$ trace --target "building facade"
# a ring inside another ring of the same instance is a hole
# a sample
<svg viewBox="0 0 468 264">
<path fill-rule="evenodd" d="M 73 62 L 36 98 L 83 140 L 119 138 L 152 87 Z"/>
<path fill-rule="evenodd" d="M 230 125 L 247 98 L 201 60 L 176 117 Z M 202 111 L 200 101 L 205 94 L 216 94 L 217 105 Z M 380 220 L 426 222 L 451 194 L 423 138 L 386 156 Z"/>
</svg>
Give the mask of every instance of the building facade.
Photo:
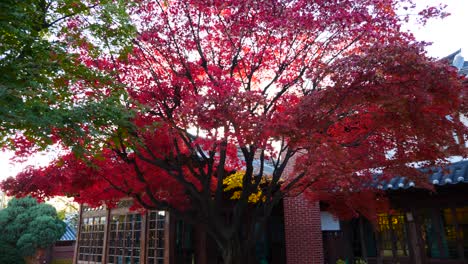
<svg viewBox="0 0 468 264">
<path fill-rule="evenodd" d="M 173 217 L 169 213 L 162 211 L 136 212 L 129 210 L 132 201 L 122 201 L 113 209 L 103 207 L 93 208 L 82 206 L 80 210 L 80 217 L 74 259 L 73 263 L 81 264 L 188 264 L 221 263 L 221 258 L 217 251 L 214 243 L 201 228 L 187 224 Z M 268 263 L 275 264 L 286 264 L 286 256 L 284 242 L 284 226 L 282 205 L 275 209 L 272 217 L 269 222 L 267 235 L 264 240 L 268 243 L 266 251 Z M 249 257 L 252 264 L 256 262 L 255 252 Z M 262 242 L 261 248 L 265 247 Z"/>
<path fill-rule="evenodd" d="M 339 222 L 322 210 L 319 203 L 311 203 L 302 197 L 287 198 L 273 216 L 268 232 L 268 264 L 333 264 L 337 263 L 376 264 L 398 263 L 403 264 L 468 264 L 468 160 L 453 164 L 432 174 L 429 181 L 435 186 L 433 191 L 415 188 L 413 183 L 397 177 L 378 186 L 387 192 L 393 209 L 390 213 L 379 214 L 376 223 L 363 218 Z M 216 264 L 221 263 L 214 246 L 202 230 L 179 221 L 162 211 L 151 211 L 143 214 L 129 210 L 130 204 L 124 201 L 114 209 L 82 207 L 74 263 L 81 264 L 137 264 L 141 263 L 156 264 Z M 257 263 L 253 255 L 250 263 Z"/>
<path fill-rule="evenodd" d="M 118 204 L 117 208 L 110 209 L 105 207 L 93 208 L 82 206 L 80 210 L 80 220 L 77 234 L 78 240 L 76 244 L 74 259 L 74 263 L 81 264 L 97 264 L 101 263 L 118 264 L 138 264 L 142 263 L 155 264 L 169 264 L 168 253 L 168 247 L 166 244 L 169 240 L 168 227 L 170 220 L 170 216 L 163 211 L 153 211 L 142 213 L 129 211 L 129 201 L 123 201 Z"/>
<path fill-rule="evenodd" d="M 392 209 L 391 213 L 383 213 L 378 215 L 376 222 L 372 223 L 366 219 L 360 218 L 345 222 L 340 222 L 340 229 L 333 231 L 323 231 L 323 240 L 325 256 L 324 263 L 337 263 L 338 259 L 349 263 L 376 263 L 380 264 L 393 263 L 421 264 L 429 263 L 462 264 L 468 263 L 468 160 L 451 164 L 446 170 L 441 169 L 430 176 L 430 182 L 435 186 L 433 191 L 415 188 L 403 178 L 398 177 L 380 186 L 387 192 L 390 199 Z"/>
</svg>

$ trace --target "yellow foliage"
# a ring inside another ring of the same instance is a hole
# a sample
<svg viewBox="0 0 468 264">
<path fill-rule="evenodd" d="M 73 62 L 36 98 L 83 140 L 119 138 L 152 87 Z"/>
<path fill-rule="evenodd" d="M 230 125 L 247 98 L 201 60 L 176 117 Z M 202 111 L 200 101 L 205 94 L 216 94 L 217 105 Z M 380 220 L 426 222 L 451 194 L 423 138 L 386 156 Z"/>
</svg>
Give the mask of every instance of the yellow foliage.
<svg viewBox="0 0 468 264">
<path fill-rule="evenodd" d="M 235 200 L 240 198 L 242 190 L 237 190 L 234 189 L 242 189 L 243 177 L 244 179 L 245 172 L 243 171 L 239 171 L 235 173 L 230 175 L 226 178 L 223 181 L 223 185 L 225 185 L 224 191 L 227 192 L 227 191 L 235 190 L 232 195 L 230 198 L 231 200 Z M 264 202 L 265 198 L 260 188 L 259 187 L 257 193 L 253 193 L 249 196 L 248 201 L 250 203 L 257 203 L 261 198 Z M 265 183 L 267 179 L 263 178 L 262 177 L 260 184 Z"/>
</svg>

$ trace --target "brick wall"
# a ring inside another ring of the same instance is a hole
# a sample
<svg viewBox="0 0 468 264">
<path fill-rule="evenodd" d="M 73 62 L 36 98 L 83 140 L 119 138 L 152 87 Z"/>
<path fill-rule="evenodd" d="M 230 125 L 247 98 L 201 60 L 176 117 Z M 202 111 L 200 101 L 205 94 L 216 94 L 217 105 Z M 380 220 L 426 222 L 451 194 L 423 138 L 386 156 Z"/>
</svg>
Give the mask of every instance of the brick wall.
<svg viewBox="0 0 468 264">
<path fill-rule="evenodd" d="M 322 234 L 320 220 L 320 211 L 319 204 L 307 202 L 301 194 L 300 196 L 292 198 L 284 198 L 284 205 L 285 234 L 286 238 L 286 252 L 287 264 L 323 264 L 323 253 Z"/>
</svg>

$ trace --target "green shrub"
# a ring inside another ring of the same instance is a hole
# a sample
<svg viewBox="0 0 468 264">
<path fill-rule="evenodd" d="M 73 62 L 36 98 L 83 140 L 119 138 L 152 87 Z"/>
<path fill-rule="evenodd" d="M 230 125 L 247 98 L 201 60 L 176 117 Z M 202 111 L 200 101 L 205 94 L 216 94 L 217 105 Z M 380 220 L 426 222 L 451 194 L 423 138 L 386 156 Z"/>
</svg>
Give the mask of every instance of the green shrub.
<svg viewBox="0 0 468 264">
<path fill-rule="evenodd" d="M 0 263 L 23 263 L 22 257 L 33 256 L 38 248 L 46 248 L 54 244 L 65 232 L 65 223 L 58 219 L 56 209 L 52 206 L 47 204 L 39 203 L 32 197 L 27 197 L 19 199 L 13 199 L 8 203 L 8 207 L 0 211 Z M 18 256 L 21 260 L 17 260 Z"/>
</svg>

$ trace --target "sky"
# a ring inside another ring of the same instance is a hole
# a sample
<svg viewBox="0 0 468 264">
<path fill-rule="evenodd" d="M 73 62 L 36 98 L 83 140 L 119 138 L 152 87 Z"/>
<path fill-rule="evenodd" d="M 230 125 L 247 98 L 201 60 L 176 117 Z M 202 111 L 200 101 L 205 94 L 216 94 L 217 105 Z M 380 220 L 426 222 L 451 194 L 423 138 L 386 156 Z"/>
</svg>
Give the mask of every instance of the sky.
<svg viewBox="0 0 468 264">
<path fill-rule="evenodd" d="M 468 0 L 447 0 L 443 1 L 447 6 L 446 11 L 452 15 L 441 20 L 430 20 L 424 27 L 419 25 L 411 25 L 407 28 L 412 31 L 418 40 L 434 43 L 427 48 L 428 55 L 437 58 L 441 58 L 450 54 L 462 48 L 462 54 L 468 61 Z M 45 166 L 51 158 L 55 156 L 54 153 L 41 153 L 36 155 L 23 164 L 15 163 L 10 161 L 10 158 L 14 156 L 12 152 L 0 153 L 0 180 L 7 178 L 9 176 L 14 176 L 24 168 L 29 165 L 38 166 Z M 414 0 L 421 6 L 441 3 L 441 0 Z"/>
<path fill-rule="evenodd" d="M 467 29 L 468 23 L 468 0 L 446 0 L 442 2 L 447 5 L 446 11 L 450 13 L 451 15 L 443 19 L 431 20 L 423 27 L 416 25 L 409 26 L 410 28 L 418 40 L 432 42 L 433 44 L 427 48 L 428 54 L 433 57 L 441 58 L 454 52 L 459 49 L 462 49 L 462 54 L 468 61 L 468 33 Z M 423 3 L 428 5 L 440 3 L 440 0 L 414 0 L 419 4 Z"/>
</svg>

